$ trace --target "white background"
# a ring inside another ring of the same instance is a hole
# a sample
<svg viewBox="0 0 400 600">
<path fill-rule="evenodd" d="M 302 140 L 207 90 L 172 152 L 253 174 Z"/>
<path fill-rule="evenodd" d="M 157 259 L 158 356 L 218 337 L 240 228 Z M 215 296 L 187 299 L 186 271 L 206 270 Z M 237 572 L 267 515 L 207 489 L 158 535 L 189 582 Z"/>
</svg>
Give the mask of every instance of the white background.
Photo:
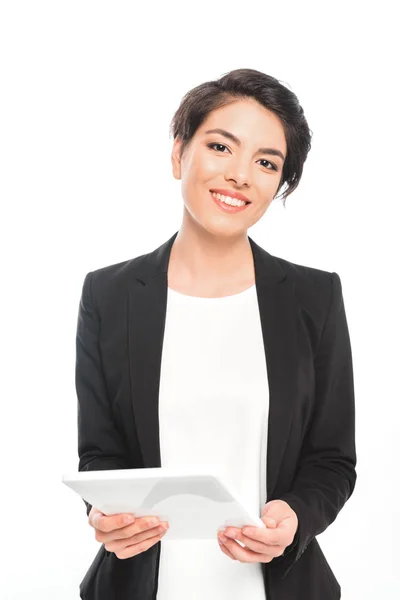
<svg viewBox="0 0 400 600">
<path fill-rule="evenodd" d="M 281 200 L 275 201 L 249 235 L 270 253 L 301 264 L 337 272 L 341 278 L 353 352 L 356 398 L 358 477 L 355 493 L 319 541 L 342 587 L 342 600 L 400 598 L 398 478 L 399 441 L 399 244 L 399 99 L 398 36 L 394 2 L 279 2 L 152 2 L 145 6 L 132 2 L 3 0 L 0 10 L 0 81 L 2 349 L 1 446 L 3 489 L 1 494 L 0 597 L 4 600 L 63 600 L 79 598 L 78 586 L 99 547 L 87 519 L 83 501 L 60 481 L 63 473 L 77 470 L 76 394 L 74 385 L 75 339 L 78 305 L 85 273 L 154 250 L 180 228 L 182 209 L 180 186 L 171 173 L 169 123 L 182 97 L 190 88 L 237 68 L 255 68 L 276 77 L 298 96 L 314 135 L 300 186 L 288 199 L 285 211 Z"/>
</svg>

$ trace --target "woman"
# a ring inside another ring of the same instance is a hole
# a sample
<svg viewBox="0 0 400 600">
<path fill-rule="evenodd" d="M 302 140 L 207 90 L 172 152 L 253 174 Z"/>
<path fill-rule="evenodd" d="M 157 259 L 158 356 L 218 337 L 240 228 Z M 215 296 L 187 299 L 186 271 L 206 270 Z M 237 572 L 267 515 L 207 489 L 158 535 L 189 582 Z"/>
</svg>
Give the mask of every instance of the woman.
<svg viewBox="0 0 400 600">
<path fill-rule="evenodd" d="M 84 281 L 78 316 L 76 378 L 78 401 L 78 437 L 79 471 L 91 470 L 211 464 L 261 516 L 266 526 L 263 530 L 228 528 L 225 539 L 177 542 L 164 540 L 156 527 L 143 517 L 127 524 L 123 515 L 104 516 L 87 503 L 89 522 L 102 545 L 80 586 L 81 598 L 88 600 L 248 599 L 255 600 L 332 600 L 340 598 L 340 587 L 315 538 L 330 525 L 353 492 L 356 480 L 355 421 L 352 355 L 340 280 L 338 273 L 302 266 L 271 255 L 248 237 L 247 230 L 259 221 L 283 185 L 283 201 L 298 186 L 312 137 L 297 97 L 274 78 L 252 69 L 239 69 L 197 87 L 185 95 L 172 121 L 173 138 L 172 165 L 174 178 L 182 180 L 183 218 L 180 230 L 153 252 L 88 273 Z"/>
</svg>

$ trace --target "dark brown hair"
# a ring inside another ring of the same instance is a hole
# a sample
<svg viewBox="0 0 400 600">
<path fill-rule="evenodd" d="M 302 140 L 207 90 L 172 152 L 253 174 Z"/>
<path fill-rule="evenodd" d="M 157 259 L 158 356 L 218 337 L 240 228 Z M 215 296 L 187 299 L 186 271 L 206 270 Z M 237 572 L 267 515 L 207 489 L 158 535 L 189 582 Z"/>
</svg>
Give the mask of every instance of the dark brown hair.
<svg viewBox="0 0 400 600">
<path fill-rule="evenodd" d="M 217 80 L 203 83 L 186 93 L 173 117 L 170 127 L 170 133 L 175 138 L 179 137 L 182 141 L 180 152 L 180 158 L 188 144 L 202 123 L 212 111 L 232 103 L 240 99 L 252 98 L 279 117 L 283 125 L 287 147 L 287 153 L 283 167 L 281 180 L 278 187 L 278 192 L 286 183 L 287 187 L 282 196 L 284 206 L 287 197 L 295 190 L 299 183 L 302 175 L 304 162 L 311 147 L 311 140 L 312 134 L 297 96 L 275 78 L 254 69 L 236 69 L 224 75 Z"/>
</svg>

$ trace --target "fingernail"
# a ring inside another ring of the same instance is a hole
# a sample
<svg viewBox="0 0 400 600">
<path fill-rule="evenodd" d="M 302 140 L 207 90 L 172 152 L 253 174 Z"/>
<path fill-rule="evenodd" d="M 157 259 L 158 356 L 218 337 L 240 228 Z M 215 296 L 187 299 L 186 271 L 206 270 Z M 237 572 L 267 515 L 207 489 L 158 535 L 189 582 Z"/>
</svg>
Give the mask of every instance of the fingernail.
<svg viewBox="0 0 400 600">
<path fill-rule="evenodd" d="M 226 542 L 228 539 L 225 535 L 221 534 L 220 533 L 219 538 L 222 542 Z"/>
<path fill-rule="evenodd" d="M 136 517 L 130 516 L 125 516 L 124 521 L 125 524 L 130 524 L 134 522 L 135 518 Z"/>
</svg>

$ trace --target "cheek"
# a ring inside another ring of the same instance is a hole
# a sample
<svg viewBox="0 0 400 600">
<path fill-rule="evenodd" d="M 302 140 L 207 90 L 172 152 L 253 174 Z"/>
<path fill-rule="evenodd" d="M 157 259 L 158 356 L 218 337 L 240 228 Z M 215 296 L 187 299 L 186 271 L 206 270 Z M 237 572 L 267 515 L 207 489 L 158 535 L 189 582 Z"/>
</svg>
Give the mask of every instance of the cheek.
<svg viewBox="0 0 400 600">
<path fill-rule="evenodd" d="M 257 206 L 255 211 L 254 214 L 258 220 L 264 215 L 271 203 L 272 199 L 272 196 L 271 198 L 262 202 Z"/>
<path fill-rule="evenodd" d="M 194 157 L 189 164 L 187 163 L 184 170 L 182 174 L 182 185 L 186 188 L 193 188 L 210 178 L 214 172 L 209 160 L 205 161 L 196 160 Z"/>
<path fill-rule="evenodd" d="M 221 173 L 221 169 L 212 159 L 208 158 L 200 161 L 193 160 L 183 174 L 181 183 L 182 191 L 189 202 L 193 202 L 193 199 L 200 195 L 201 197 L 217 181 L 220 183 L 223 178 L 223 173 Z"/>
<path fill-rule="evenodd" d="M 228 161 L 221 159 L 221 157 L 213 155 L 211 151 L 204 151 L 194 155 L 192 158 L 191 167 L 192 168 L 194 177 L 201 183 L 201 181 L 207 181 L 217 176 L 219 178 L 224 175 L 228 164 Z"/>
</svg>

